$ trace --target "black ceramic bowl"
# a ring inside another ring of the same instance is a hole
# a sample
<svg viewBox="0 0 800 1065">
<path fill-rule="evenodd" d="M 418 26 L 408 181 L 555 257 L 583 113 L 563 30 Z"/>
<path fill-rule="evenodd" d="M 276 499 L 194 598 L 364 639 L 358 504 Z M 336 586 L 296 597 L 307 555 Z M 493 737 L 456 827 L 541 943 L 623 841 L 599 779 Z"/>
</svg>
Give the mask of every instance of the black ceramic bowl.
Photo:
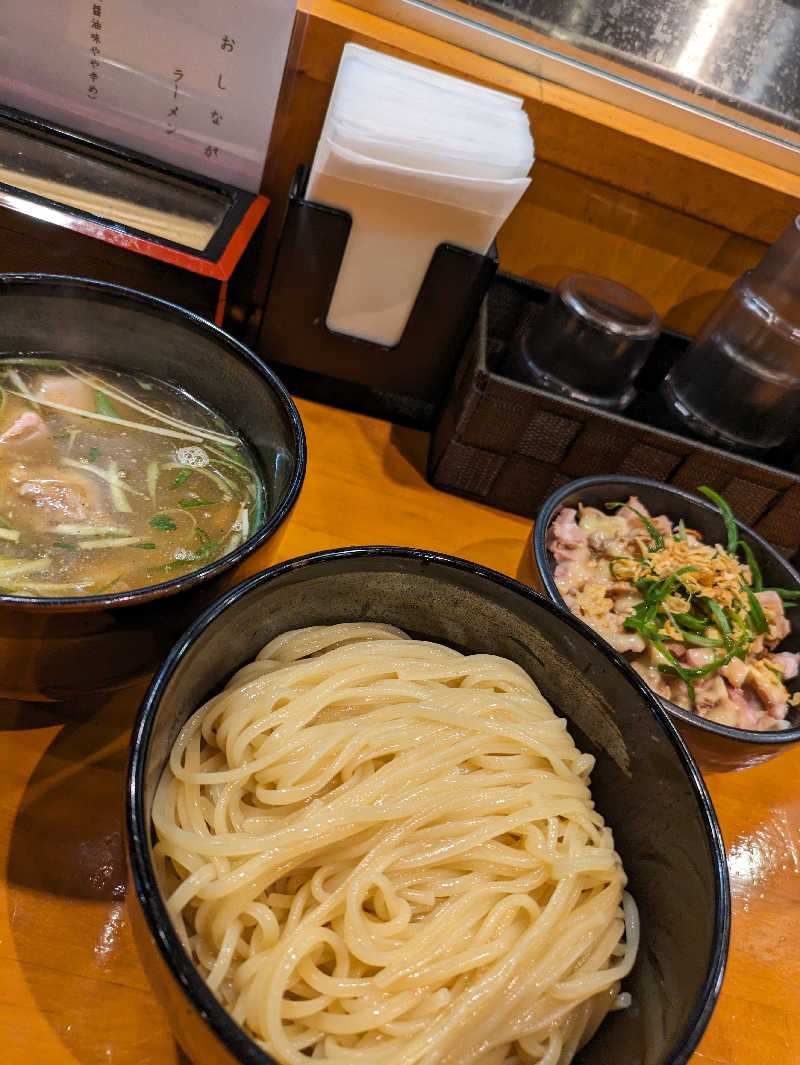
<svg viewBox="0 0 800 1065">
<path fill-rule="evenodd" d="M 576 507 L 579 502 L 600 508 L 607 502 L 626 499 L 635 494 L 652 514 L 666 514 L 675 521 L 683 518 L 687 526 L 701 532 L 706 542 L 728 542 L 724 523 L 717 508 L 710 502 L 675 486 L 641 478 L 618 475 L 588 477 L 570 482 L 548 497 L 539 511 L 533 533 L 533 554 L 541 589 L 560 606 L 565 606 L 553 577 L 555 563 L 546 546 L 547 531 L 550 523 L 563 507 Z M 662 698 L 662 703 L 703 769 L 722 771 L 747 767 L 768 759 L 800 742 L 800 711 L 796 708 L 790 711 L 791 728 L 778 732 L 761 732 L 731 727 L 707 720 Z M 742 538 L 749 544 L 764 576 L 765 585 L 791 589 L 800 588 L 800 574 L 761 537 L 746 526 L 739 524 Z M 800 605 L 786 610 L 793 631 L 781 645 L 781 650 L 800 651 Z M 799 682 L 791 682 L 789 688 L 796 689 Z"/>
<path fill-rule="evenodd" d="M 581 1065 L 672 1065 L 686 1062 L 708 1022 L 721 985 L 729 934 L 730 902 L 723 845 L 708 794 L 688 752 L 656 700 L 634 672 L 580 621 L 520 583 L 466 561 L 393 546 L 333 550 L 280 564 L 228 592 L 196 622 L 175 646 L 151 687 L 133 731 L 126 795 L 128 847 L 132 878 L 127 898 L 135 936 L 147 973 L 183 1047 L 195 1065 L 274 1065 L 220 1007 L 182 948 L 165 909 L 151 859 L 151 808 L 154 792 L 177 734 L 189 715 L 276 634 L 300 626 L 364 619 L 390 623 L 415 635 L 474 651 L 505 655 L 527 670 L 569 725 L 577 744 L 597 757 L 591 783 L 596 804 L 611 826 L 642 916 L 642 949 L 626 985 L 636 1001 L 632 1009 L 612 1014 L 576 1060 Z"/>
<path fill-rule="evenodd" d="M 0 595 L 0 698 L 57 699 L 113 689 L 151 672 L 186 625 L 230 584 L 236 566 L 272 538 L 285 521 L 299 493 L 306 468 L 305 439 L 300 417 L 288 393 L 269 369 L 241 344 L 206 320 L 166 302 L 123 288 L 89 280 L 45 275 L 0 275 L 0 355 L 46 353 L 63 361 L 83 360 L 172 381 L 218 411 L 247 441 L 268 487 L 265 522 L 235 551 L 196 572 L 140 590 L 94 597 L 39 599 Z"/>
</svg>

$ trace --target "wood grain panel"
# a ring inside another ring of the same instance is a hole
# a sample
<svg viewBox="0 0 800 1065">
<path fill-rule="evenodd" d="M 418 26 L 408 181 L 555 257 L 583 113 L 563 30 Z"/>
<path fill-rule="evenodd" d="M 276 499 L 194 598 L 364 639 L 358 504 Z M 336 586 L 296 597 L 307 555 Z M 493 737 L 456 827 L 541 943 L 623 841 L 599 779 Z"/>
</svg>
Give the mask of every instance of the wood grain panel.
<svg viewBox="0 0 800 1065">
<path fill-rule="evenodd" d="M 608 275 L 640 292 L 652 302 L 668 326 L 683 332 L 694 333 L 717 303 L 724 291 L 737 276 L 757 263 L 767 245 L 647 200 L 617 187 L 605 184 L 545 162 L 536 162 L 533 183 L 498 236 L 498 246 L 502 268 L 550 286 L 572 271 Z"/>
</svg>

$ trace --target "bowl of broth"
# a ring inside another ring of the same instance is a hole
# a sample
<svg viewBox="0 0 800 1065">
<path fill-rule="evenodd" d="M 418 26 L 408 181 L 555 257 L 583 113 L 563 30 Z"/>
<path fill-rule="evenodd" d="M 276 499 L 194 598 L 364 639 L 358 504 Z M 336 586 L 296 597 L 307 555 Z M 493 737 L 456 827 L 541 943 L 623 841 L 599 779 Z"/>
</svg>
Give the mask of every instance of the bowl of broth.
<svg viewBox="0 0 800 1065">
<path fill-rule="evenodd" d="M 0 698 L 58 699 L 115 689 L 151 672 L 181 629 L 234 579 L 238 565 L 260 548 L 268 564 L 303 481 L 306 458 L 304 433 L 297 409 L 276 376 L 242 344 L 206 320 L 165 301 L 113 285 L 82 279 L 44 275 L 1 275 L 0 292 Z"/>
<path fill-rule="evenodd" d="M 680 737 L 643 681 L 587 626 L 527 586 L 465 560 L 397 546 L 330 550 L 279 564 L 225 593 L 176 643 L 150 688 L 133 731 L 127 785 L 127 841 L 132 880 L 127 896 L 133 932 L 150 980 L 180 1043 L 195 1065 L 293 1065 L 313 1061 L 572 1062 L 579 1065 L 686 1065 L 707 1023 L 720 990 L 729 935 L 730 903 L 723 843 L 707 790 Z"/>
</svg>

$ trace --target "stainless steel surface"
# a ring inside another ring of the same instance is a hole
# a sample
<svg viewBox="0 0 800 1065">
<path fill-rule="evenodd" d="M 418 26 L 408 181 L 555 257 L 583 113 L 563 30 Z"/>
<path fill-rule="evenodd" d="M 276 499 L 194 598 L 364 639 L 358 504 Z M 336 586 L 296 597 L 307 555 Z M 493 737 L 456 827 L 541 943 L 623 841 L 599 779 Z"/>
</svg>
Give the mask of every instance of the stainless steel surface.
<svg viewBox="0 0 800 1065">
<path fill-rule="evenodd" d="M 800 61 L 800 2 L 779 0 L 348 0 L 353 5 L 568 88 L 800 176 Z"/>
<path fill-rule="evenodd" d="M 471 6 L 502 14 L 505 18 L 537 30 L 551 37 L 667 80 L 710 100 L 719 100 L 792 131 L 800 131 L 800 10 L 796 4 L 777 0 L 468 0 Z"/>
</svg>

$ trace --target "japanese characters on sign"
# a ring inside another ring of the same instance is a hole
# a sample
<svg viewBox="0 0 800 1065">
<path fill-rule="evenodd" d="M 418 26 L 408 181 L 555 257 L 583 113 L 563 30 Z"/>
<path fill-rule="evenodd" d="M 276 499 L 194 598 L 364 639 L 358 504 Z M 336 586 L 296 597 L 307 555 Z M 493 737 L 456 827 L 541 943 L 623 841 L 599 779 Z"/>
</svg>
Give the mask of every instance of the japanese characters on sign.
<svg viewBox="0 0 800 1065">
<path fill-rule="evenodd" d="M 251 191 L 258 191 L 295 17 L 295 0 L 127 0 L 31 0 L 4 5 L 0 41 L 0 99 L 7 105 L 156 158 Z"/>
<path fill-rule="evenodd" d="M 228 85 L 236 75 L 232 68 L 233 64 L 226 59 L 236 51 L 236 39 L 225 32 L 219 39 L 219 51 L 224 54 L 219 58 L 219 71 L 211 105 L 208 112 L 208 140 L 203 149 L 204 156 L 209 159 L 220 157 L 221 146 L 218 141 L 224 121 L 223 98 L 228 92 Z M 167 136 L 174 135 L 179 128 L 181 111 L 181 93 L 180 84 L 185 76 L 183 69 L 176 66 L 171 73 L 171 87 L 164 130 Z"/>
<path fill-rule="evenodd" d="M 220 104 L 212 107 L 209 116 L 212 125 L 218 127 L 223 126 L 224 112 L 222 108 L 222 94 L 227 93 L 228 89 L 226 82 L 230 75 L 221 69 L 218 75 L 216 85 L 217 92 L 220 96 Z M 221 52 L 229 55 L 235 52 L 237 40 L 226 33 L 221 36 L 219 47 Z M 207 158 L 218 158 L 220 149 L 219 145 L 215 142 L 214 134 L 212 130 L 212 140 L 204 147 L 204 153 Z M 228 65 L 221 57 L 220 62 L 220 68 Z"/>
<path fill-rule="evenodd" d="M 175 134 L 178 124 L 178 117 L 180 112 L 179 93 L 179 85 L 184 76 L 183 70 L 177 67 L 172 72 L 172 96 L 171 105 L 167 111 L 166 131 L 167 135 Z"/>
<path fill-rule="evenodd" d="M 89 100 L 95 101 L 99 94 L 98 82 L 100 78 L 101 57 L 102 3 L 90 3 L 89 35 L 89 65 L 87 95 Z"/>
</svg>

